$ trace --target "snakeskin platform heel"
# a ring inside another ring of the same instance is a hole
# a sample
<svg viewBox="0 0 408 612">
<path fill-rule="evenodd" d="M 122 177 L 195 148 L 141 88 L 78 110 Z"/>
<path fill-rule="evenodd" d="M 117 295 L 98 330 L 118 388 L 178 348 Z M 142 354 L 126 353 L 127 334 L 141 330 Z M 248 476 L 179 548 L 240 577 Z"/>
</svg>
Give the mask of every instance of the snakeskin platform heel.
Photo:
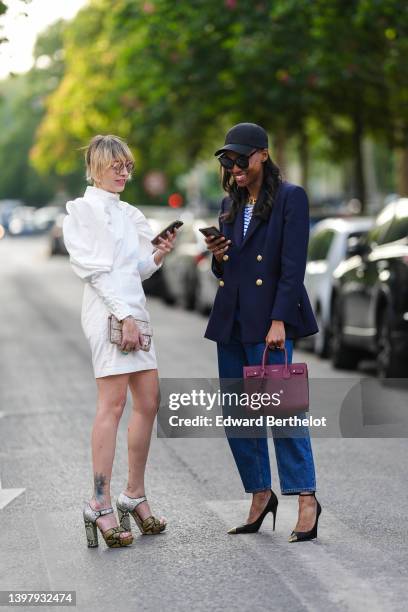
<svg viewBox="0 0 408 612">
<path fill-rule="evenodd" d="M 131 515 L 135 521 L 141 533 L 147 535 L 153 535 L 161 533 L 166 527 L 166 522 L 155 517 L 151 516 L 143 520 L 140 517 L 136 509 L 138 505 L 147 500 L 145 496 L 134 498 L 129 497 L 122 492 L 118 497 L 116 503 L 120 526 L 126 531 L 131 531 L 130 516 Z"/>
<path fill-rule="evenodd" d="M 121 526 L 110 528 L 104 531 L 97 525 L 96 520 L 100 517 L 107 514 L 113 513 L 113 508 L 110 507 L 99 510 L 94 510 L 88 502 L 84 502 L 83 515 L 88 547 L 91 548 L 98 547 L 98 529 L 99 529 L 108 547 L 112 548 L 128 546 L 133 542 L 133 537 L 130 529 L 125 529 Z M 126 537 L 121 537 L 121 533 L 127 532 L 125 531 L 130 531 L 130 535 Z"/>
</svg>

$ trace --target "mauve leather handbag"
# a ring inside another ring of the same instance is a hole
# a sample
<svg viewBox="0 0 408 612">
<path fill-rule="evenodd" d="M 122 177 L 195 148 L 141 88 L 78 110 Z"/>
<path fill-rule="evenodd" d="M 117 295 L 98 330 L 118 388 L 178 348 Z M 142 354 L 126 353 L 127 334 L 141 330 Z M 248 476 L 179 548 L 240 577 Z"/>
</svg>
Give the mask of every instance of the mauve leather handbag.
<svg viewBox="0 0 408 612">
<path fill-rule="evenodd" d="M 308 371 L 306 363 L 296 363 L 288 364 L 286 347 L 284 348 L 285 364 L 266 365 L 268 350 L 283 350 L 281 349 L 271 349 L 266 345 L 261 364 L 256 366 L 243 366 L 244 390 L 251 398 L 251 412 L 278 416 L 290 416 L 308 410 L 309 404 L 309 394 Z M 261 399 L 258 394 L 268 394 L 269 398 L 265 395 L 264 398 L 265 402 L 258 408 L 252 408 L 259 405 Z"/>
</svg>

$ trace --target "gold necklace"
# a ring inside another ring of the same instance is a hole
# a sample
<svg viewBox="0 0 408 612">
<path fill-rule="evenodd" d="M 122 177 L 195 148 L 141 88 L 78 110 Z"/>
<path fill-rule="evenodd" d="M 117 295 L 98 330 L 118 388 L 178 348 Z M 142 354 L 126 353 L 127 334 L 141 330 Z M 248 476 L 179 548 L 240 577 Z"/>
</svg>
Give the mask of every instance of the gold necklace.
<svg viewBox="0 0 408 612">
<path fill-rule="evenodd" d="M 250 205 L 254 205 L 256 204 L 257 198 L 251 197 L 249 197 L 248 202 Z"/>
</svg>

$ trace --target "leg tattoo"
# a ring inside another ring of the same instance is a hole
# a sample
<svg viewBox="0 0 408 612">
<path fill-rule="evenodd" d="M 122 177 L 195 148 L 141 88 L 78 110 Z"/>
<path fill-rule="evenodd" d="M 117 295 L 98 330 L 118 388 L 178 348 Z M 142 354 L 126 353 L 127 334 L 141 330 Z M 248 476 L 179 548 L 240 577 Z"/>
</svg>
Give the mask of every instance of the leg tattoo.
<svg viewBox="0 0 408 612">
<path fill-rule="evenodd" d="M 98 502 L 103 502 L 105 497 L 105 489 L 107 481 L 106 477 L 104 474 L 100 473 L 95 473 L 94 476 L 94 484 L 95 496 Z"/>
</svg>

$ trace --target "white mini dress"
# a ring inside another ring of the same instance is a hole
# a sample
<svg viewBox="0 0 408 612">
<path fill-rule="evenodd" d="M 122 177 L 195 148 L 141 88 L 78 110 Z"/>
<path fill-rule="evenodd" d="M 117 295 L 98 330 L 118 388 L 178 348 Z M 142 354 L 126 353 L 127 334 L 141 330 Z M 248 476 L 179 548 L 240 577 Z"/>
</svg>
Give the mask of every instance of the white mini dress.
<svg viewBox="0 0 408 612">
<path fill-rule="evenodd" d="M 82 305 L 81 322 L 83 331 L 90 345 L 95 378 L 158 368 L 153 340 L 149 351 L 136 350 L 125 355 L 117 345 L 110 343 L 108 335 L 108 317 L 112 312 L 120 321 L 129 315 L 150 322 L 142 281 L 150 277 L 162 264 L 155 264 L 153 253 L 154 248 L 150 242 L 154 235 L 150 226 L 142 212 L 129 204 L 120 200 L 119 194 L 114 194 L 99 188 L 88 186 L 83 197 L 67 202 L 66 207 L 68 213 L 63 222 L 63 236 L 73 270 L 85 283 Z"/>
</svg>

